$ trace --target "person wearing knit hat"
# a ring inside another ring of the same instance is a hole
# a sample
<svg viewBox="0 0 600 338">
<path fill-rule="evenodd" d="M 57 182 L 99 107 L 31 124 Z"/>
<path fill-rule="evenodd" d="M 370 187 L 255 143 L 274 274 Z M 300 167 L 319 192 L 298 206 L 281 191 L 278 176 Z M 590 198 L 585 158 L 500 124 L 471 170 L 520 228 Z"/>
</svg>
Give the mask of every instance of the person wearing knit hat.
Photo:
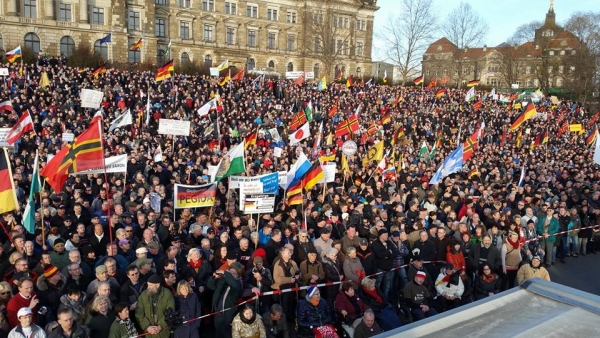
<svg viewBox="0 0 600 338">
<path fill-rule="evenodd" d="M 40 300 L 40 304 L 50 309 L 51 313 L 57 313 L 60 302 L 65 281 L 57 266 L 50 264 L 44 270 L 43 275 L 38 278 L 36 285 L 39 291 L 38 294 Z"/>
<path fill-rule="evenodd" d="M 320 327 L 324 325 L 330 324 L 334 321 L 331 316 L 330 309 L 326 301 L 321 296 L 320 290 L 314 286 L 310 286 L 305 297 L 299 301 L 297 311 L 297 317 L 299 334 L 306 332 L 312 332 L 313 328 Z"/>
<path fill-rule="evenodd" d="M 147 289 L 142 292 L 137 301 L 137 305 L 135 311 L 135 316 L 143 332 L 148 332 L 155 338 L 168 338 L 171 332 L 166 327 L 163 315 L 168 308 L 175 308 L 175 301 L 171 292 L 167 289 L 161 286 L 162 278 L 157 275 L 153 275 L 148 278 Z"/>
<path fill-rule="evenodd" d="M 394 257 L 399 253 L 396 245 L 394 245 L 392 241 L 388 239 L 389 234 L 387 230 L 379 220 L 375 226 L 378 227 L 377 238 L 372 244 L 372 250 L 377 270 L 378 274 L 376 280 L 376 285 L 379 291 L 380 290 L 383 297 L 388 297 L 388 299 L 392 299 L 394 297 L 392 287 L 394 273 L 382 273 L 392 270 Z"/>
<path fill-rule="evenodd" d="M 50 255 L 52 263 L 54 264 L 61 270 L 69 264 L 71 263 L 66 252 L 65 245 L 66 241 L 61 238 L 57 238 L 53 244 L 54 251 Z"/>
<path fill-rule="evenodd" d="M 403 290 L 403 297 L 409 301 L 408 307 L 411 308 L 411 313 L 415 321 L 430 317 L 437 314 L 437 312 L 433 306 L 429 306 L 432 295 L 424 284 L 425 280 L 427 276 L 425 271 L 417 271 L 413 280 L 406 285 Z"/>
</svg>

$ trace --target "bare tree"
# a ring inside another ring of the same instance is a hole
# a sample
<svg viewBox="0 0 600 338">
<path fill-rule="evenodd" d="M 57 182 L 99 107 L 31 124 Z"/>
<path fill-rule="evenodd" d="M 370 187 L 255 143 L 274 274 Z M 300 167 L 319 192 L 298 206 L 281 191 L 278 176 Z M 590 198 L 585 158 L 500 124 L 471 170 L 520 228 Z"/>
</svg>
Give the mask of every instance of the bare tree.
<svg viewBox="0 0 600 338">
<path fill-rule="evenodd" d="M 433 35 L 436 29 L 434 25 L 435 19 L 433 4 L 433 0 L 403 0 L 401 7 L 398 11 L 403 13 L 394 17 L 390 15 L 388 23 L 381 34 L 378 34 L 378 38 L 385 42 L 387 48 L 385 52 L 387 57 L 392 63 L 398 67 L 402 76 L 402 86 L 408 81 L 408 76 L 414 73 L 420 69 L 420 63 L 422 55 L 433 39 Z"/>
<path fill-rule="evenodd" d="M 481 45 L 485 39 L 488 31 L 488 25 L 472 8 L 470 4 L 461 2 L 461 4 L 452 11 L 447 17 L 444 24 L 442 26 L 442 30 L 447 38 L 459 48 L 462 49 L 466 47 L 473 47 Z"/>
<path fill-rule="evenodd" d="M 524 59 L 519 55 L 519 51 L 517 46 L 498 48 L 498 50 L 502 56 L 499 61 L 500 71 L 501 77 L 509 88 L 511 84 L 515 84 L 519 78 L 519 73 L 522 72 L 523 64 Z"/>
<path fill-rule="evenodd" d="M 533 41 L 535 37 L 535 30 L 541 27 L 543 23 L 539 20 L 535 20 L 528 23 L 520 25 L 515 31 L 511 37 L 507 41 L 507 43 L 512 46 L 516 44 L 520 45 L 526 42 Z"/>
<path fill-rule="evenodd" d="M 301 41 L 304 55 L 311 55 L 322 63 L 324 67 L 324 74 L 330 75 L 335 65 L 342 59 L 350 55 L 351 29 L 350 31 L 351 21 L 349 16 L 339 15 L 341 9 L 335 0 L 320 0 L 320 2 L 314 5 L 308 6 L 307 1 L 300 9 L 302 19 L 303 17 L 304 32 Z"/>
</svg>

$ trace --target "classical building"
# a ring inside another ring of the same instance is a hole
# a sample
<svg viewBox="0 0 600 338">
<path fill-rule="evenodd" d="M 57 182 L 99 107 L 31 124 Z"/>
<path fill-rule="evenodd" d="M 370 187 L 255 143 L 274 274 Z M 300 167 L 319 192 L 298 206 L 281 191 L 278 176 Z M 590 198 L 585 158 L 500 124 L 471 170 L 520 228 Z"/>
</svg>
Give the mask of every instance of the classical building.
<svg viewBox="0 0 600 338">
<path fill-rule="evenodd" d="M 254 0 L 250 1 L 236 0 L 3 0 L 0 4 L 0 49 L 9 50 L 21 44 L 38 52 L 42 50 L 50 55 L 70 55 L 79 43 L 88 43 L 107 60 L 118 62 L 150 62 L 159 65 L 171 58 L 178 64 L 192 62 L 202 66 L 211 66 L 226 60 L 238 68 L 257 69 L 268 69 L 282 74 L 286 71 L 313 71 L 321 77 L 327 67 L 332 75 L 335 68 L 343 70 L 345 75 L 366 76 L 372 72 L 371 54 L 374 14 L 377 9 L 376 0 Z M 325 53 L 327 43 L 321 44 L 323 40 L 331 40 L 336 56 L 333 62 Z M 100 45 L 100 39 L 112 32 L 112 43 Z M 129 50 L 142 37 L 143 47 L 135 52 Z M 172 44 L 171 55 L 163 53 L 170 40 Z M 321 30 L 314 28 L 321 23 Z"/>
<path fill-rule="evenodd" d="M 575 35 L 557 24 L 552 0 L 542 26 L 535 31 L 535 36 L 533 40 L 519 45 L 509 45 L 505 43 L 495 47 L 460 48 L 444 37 L 431 44 L 424 53 L 422 65 L 426 83 L 434 79 L 449 86 L 465 86 L 469 80 L 479 79 L 482 85 L 500 88 L 517 88 L 534 88 L 541 87 L 545 89 L 564 87 L 570 76 L 576 72 L 575 54 L 579 52 L 582 45 L 580 41 Z"/>
</svg>

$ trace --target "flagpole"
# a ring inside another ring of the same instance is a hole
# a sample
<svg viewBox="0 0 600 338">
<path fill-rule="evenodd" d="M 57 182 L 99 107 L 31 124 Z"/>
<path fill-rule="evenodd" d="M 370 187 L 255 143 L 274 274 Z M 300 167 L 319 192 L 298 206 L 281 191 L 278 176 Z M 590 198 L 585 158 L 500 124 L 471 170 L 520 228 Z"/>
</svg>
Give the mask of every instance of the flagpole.
<svg viewBox="0 0 600 338">
<path fill-rule="evenodd" d="M 42 240 L 42 245 L 43 247 L 46 246 L 45 237 L 45 230 L 43 206 L 40 199 L 40 208 L 41 220 Z M 46 180 L 43 180 L 42 184 L 42 188 L 41 190 L 43 191 L 45 187 Z M 33 212 L 35 213 L 35 209 Z M 38 176 L 39 178 L 39 173 Z"/>
<path fill-rule="evenodd" d="M 104 157 L 105 149 L 104 151 L 103 132 L 102 122 L 101 118 L 98 122 L 98 126 L 99 130 L 100 140 L 102 155 L 102 166 L 104 175 L 104 179 L 105 181 L 103 185 L 106 187 L 108 180 L 105 161 Z M 112 229 L 112 225 L 110 224 L 111 216 L 110 208 L 107 208 L 108 223 L 109 239 L 111 245 L 110 250 L 112 250 L 113 238 Z M 115 253 L 113 252 L 113 254 L 117 254 Z"/>
</svg>

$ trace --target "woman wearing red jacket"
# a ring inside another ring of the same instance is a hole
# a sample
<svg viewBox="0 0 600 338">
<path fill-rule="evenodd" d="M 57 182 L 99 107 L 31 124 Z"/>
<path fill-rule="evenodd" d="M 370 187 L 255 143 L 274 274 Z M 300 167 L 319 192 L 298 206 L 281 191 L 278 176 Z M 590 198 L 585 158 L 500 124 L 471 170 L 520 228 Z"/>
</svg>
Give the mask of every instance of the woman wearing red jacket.
<svg viewBox="0 0 600 338">
<path fill-rule="evenodd" d="M 348 333 L 350 337 L 353 337 L 354 328 L 361 322 L 364 311 L 368 309 L 368 308 L 356 294 L 354 289 L 351 283 L 344 283 L 342 286 L 342 292 L 338 294 L 334 302 L 336 313 L 342 316 L 344 324 L 345 324 L 349 327 L 343 327 Z"/>
</svg>

